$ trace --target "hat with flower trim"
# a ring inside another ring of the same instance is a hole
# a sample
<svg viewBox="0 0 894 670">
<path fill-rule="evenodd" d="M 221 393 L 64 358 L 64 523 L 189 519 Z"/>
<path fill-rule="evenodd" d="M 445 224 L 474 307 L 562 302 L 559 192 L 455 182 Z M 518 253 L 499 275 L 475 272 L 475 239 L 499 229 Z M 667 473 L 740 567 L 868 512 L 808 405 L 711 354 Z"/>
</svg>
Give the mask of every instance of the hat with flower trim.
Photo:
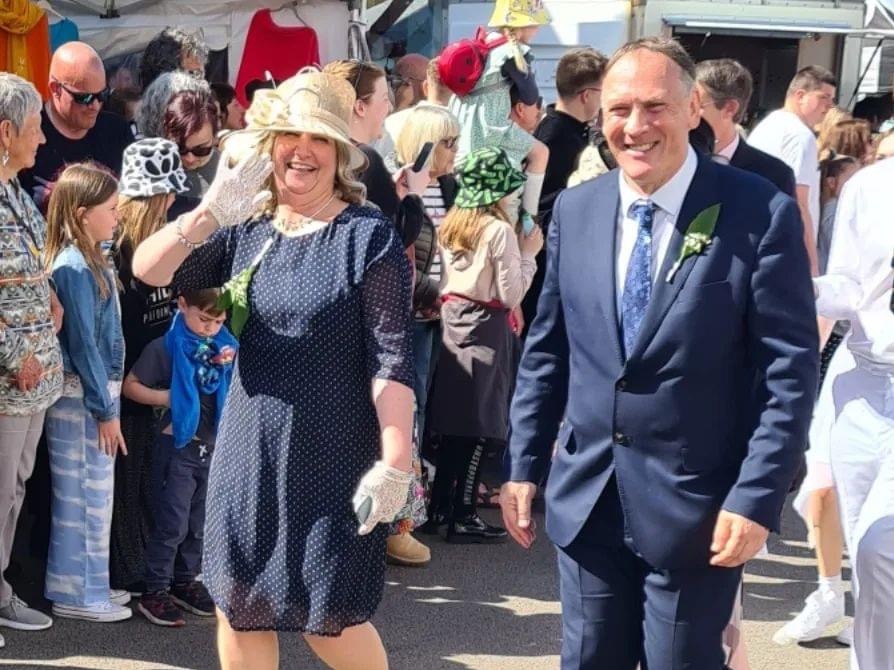
<svg viewBox="0 0 894 670">
<path fill-rule="evenodd" d="M 457 168 L 456 176 L 459 188 L 454 204 L 461 209 L 472 209 L 488 206 L 498 202 L 503 198 L 521 187 L 525 182 L 526 178 L 524 174 L 513 166 L 504 150 L 496 147 L 486 147 L 469 153 Z"/>
</svg>

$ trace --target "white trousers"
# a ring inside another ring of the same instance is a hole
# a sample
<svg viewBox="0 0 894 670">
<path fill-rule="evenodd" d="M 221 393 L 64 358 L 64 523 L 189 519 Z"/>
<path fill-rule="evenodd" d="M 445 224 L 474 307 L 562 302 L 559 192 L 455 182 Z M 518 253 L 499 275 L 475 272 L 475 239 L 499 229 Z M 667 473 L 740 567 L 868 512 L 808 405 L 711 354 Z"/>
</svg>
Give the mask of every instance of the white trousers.
<svg viewBox="0 0 894 670">
<path fill-rule="evenodd" d="M 853 573 L 852 584 L 855 601 L 854 642 L 851 654 L 851 670 L 894 670 L 894 370 L 889 374 L 869 370 L 856 363 L 849 351 L 840 347 L 835 355 L 849 358 L 841 373 L 825 381 L 832 385 L 835 413 L 830 438 L 830 459 Z"/>
</svg>

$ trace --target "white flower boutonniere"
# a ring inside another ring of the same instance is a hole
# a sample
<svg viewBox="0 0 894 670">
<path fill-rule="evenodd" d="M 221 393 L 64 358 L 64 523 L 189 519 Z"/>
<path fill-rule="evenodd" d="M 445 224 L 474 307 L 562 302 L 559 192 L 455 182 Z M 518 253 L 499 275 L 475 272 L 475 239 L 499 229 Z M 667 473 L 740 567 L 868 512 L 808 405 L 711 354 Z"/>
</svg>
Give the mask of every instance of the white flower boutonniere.
<svg viewBox="0 0 894 670">
<path fill-rule="evenodd" d="M 670 284 L 685 260 L 690 257 L 703 254 L 713 241 L 714 230 L 720 213 L 721 205 L 717 203 L 701 211 L 689 224 L 684 235 L 684 241 L 679 256 L 667 274 L 666 281 Z"/>
</svg>

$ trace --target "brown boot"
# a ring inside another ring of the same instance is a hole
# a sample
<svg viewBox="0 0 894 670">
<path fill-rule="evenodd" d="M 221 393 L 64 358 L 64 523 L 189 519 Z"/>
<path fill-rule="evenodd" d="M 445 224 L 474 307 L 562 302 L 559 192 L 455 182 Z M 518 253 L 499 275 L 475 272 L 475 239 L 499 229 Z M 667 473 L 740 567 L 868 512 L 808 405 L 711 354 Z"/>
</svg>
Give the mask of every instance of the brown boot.
<svg viewBox="0 0 894 670">
<path fill-rule="evenodd" d="M 401 533 L 387 537 L 386 558 L 389 564 L 413 567 L 422 567 L 427 565 L 431 558 L 431 553 L 429 548 L 417 540 L 409 533 Z"/>
</svg>

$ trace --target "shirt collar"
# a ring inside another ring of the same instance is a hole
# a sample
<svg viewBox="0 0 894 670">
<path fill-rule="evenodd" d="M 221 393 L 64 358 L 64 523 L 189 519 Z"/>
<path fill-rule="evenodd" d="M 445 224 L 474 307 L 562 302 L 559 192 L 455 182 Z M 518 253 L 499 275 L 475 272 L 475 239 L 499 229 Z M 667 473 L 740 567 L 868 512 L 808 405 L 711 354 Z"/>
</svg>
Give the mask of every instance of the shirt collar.
<svg viewBox="0 0 894 670">
<path fill-rule="evenodd" d="M 548 104 L 546 114 L 549 116 L 553 117 L 562 123 L 570 126 L 581 132 L 589 132 L 589 124 L 586 123 L 579 120 L 575 117 L 563 111 L 557 109 L 555 104 Z"/>
<path fill-rule="evenodd" d="M 740 143 L 740 136 L 738 132 L 736 132 L 731 142 L 725 147 L 717 151 L 716 154 L 725 158 L 730 162 Z"/>
<path fill-rule="evenodd" d="M 621 211 L 622 215 L 626 216 L 631 206 L 636 200 L 647 199 L 656 205 L 664 212 L 674 218 L 678 215 L 692 180 L 695 174 L 698 162 L 695 152 L 689 145 L 686 158 L 683 164 L 667 183 L 647 197 L 635 191 L 626 181 L 623 171 L 619 171 L 619 187 Z"/>
</svg>

